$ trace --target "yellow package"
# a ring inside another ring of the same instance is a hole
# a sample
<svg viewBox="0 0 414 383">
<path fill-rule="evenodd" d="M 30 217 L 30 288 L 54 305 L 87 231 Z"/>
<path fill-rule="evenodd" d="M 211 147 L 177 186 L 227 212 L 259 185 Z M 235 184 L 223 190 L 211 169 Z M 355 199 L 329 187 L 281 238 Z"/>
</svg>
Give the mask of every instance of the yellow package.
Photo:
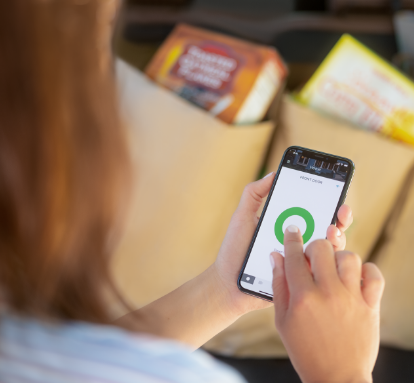
<svg viewBox="0 0 414 383">
<path fill-rule="evenodd" d="M 309 81 L 298 95 L 299 100 L 303 103 L 322 112 L 344 119 L 366 130 L 377 131 L 401 141 L 414 145 L 414 83 L 385 61 L 349 35 L 344 34 L 334 47 Z"/>
</svg>

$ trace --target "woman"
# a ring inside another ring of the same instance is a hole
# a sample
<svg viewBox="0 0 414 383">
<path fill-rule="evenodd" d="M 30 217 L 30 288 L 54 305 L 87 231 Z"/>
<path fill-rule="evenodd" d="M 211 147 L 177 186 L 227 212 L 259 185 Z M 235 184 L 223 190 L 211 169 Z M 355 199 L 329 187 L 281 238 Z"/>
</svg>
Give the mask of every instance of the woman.
<svg viewBox="0 0 414 383">
<path fill-rule="evenodd" d="M 108 18 L 115 1 L 83 0 L 15 0 L 0 3 L 0 288 L 3 305 L 0 320 L 0 382 L 241 382 L 242 378 L 229 368 L 217 363 L 200 351 L 190 353 L 245 313 L 271 305 L 241 293 L 236 286 L 236 278 L 257 222 L 257 212 L 263 198 L 268 194 L 274 174 L 247 186 L 232 220 L 216 262 L 203 273 L 166 296 L 112 324 L 108 307 L 110 299 L 121 299 L 110 279 L 108 264 L 120 233 L 129 189 L 129 165 L 125 137 L 117 113 L 109 47 Z M 359 257 L 352 253 L 341 251 L 345 245 L 345 230 L 352 222 L 352 212 L 344 205 L 338 212 L 338 227 L 328 227 L 327 240 L 310 243 L 304 255 L 301 233 L 292 225 L 285 233 L 285 258 L 275 252 L 269 256 L 273 266 L 276 324 L 296 369 L 304 382 L 370 382 L 379 343 L 379 305 L 384 283 L 379 270 L 372 264 L 361 265 Z"/>
</svg>

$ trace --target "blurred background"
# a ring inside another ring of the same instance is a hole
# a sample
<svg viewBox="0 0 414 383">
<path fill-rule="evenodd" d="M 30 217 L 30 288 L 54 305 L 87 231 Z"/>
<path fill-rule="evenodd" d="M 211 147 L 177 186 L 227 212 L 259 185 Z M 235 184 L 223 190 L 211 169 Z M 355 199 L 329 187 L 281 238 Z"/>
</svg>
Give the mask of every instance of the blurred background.
<svg viewBox="0 0 414 383">
<path fill-rule="evenodd" d="M 123 13 L 125 26 L 122 32 L 126 40 L 140 45 L 141 54 L 128 53 L 120 47 L 120 54 L 136 62 L 138 66 L 144 68 L 159 45 L 171 31 L 176 23 L 183 22 L 264 44 L 275 46 L 289 65 L 290 72 L 288 88 L 294 88 L 302 82 L 307 80 L 343 33 L 350 33 L 363 43 L 386 59 L 391 60 L 398 51 L 393 24 L 393 13 L 403 9 L 414 9 L 414 0 L 364 0 L 360 1 L 344 0 L 215 0 L 130 0 Z"/>
<path fill-rule="evenodd" d="M 123 6 L 114 39 L 114 50 L 119 59 L 117 65 L 121 102 L 124 118 L 131 131 L 131 147 L 136 168 L 137 188 L 129 225 L 114 262 L 114 274 L 122 291 L 133 306 L 139 307 L 165 294 L 202 271 L 214 261 L 230 219 L 245 185 L 267 172 L 276 170 L 284 150 L 291 145 L 299 145 L 351 158 L 356 164 L 356 173 L 347 201 L 354 210 L 354 223 L 348 231 L 348 248 L 358 253 L 362 259 L 376 262 L 384 274 L 387 282 L 382 311 L 381 348 L 374 374 L 374 382 L 414 382 L 414 253 L 410 239 L 414 230 L 414 152 L 412 142 L 385 136 L 359 127 L 349 118 L 335 116 L 335 110 L 326 113 L 295 101 L 294 97 L 308 81 L 344 33 L 349 34 L 406 76 L 402 79 L 393 73 L 413 97 L 405 103 L 410 117 L 414 112 L 414 0 L 129 0 Z M 287 66 L 288 72 L 263 120 L 244 126 L 229 125 L 179 97 L 143 73 L 175 27 L 179 22 L 253 43 L 275 48 Z M 264 310 L 245 316 L 204 346 L 215 356 L 239 369 L 249 382 L 300 382 L 274 327 L 272 310 Z"/>
</svg>

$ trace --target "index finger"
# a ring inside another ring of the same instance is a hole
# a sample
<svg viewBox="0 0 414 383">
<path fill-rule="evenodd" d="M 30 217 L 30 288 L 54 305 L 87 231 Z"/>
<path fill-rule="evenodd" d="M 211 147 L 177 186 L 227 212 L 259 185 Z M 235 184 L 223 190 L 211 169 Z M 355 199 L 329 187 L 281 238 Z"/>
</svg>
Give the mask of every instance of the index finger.
<svg viewBox="0 0 414 383">
<path fill-rule="evenodd" d="M 304 289 L 308 289 L 314 286 L 313 280 L 307 261 L 303 252 L 303 243 L 302 236 L 299 230 L 296 226 L 292 225 L 286 229 L 284 236 L 285 266 L 286 279 L 287 281 L 289 292 L 293 294 L 298 291 L 303 291 Z"/>
</svg>

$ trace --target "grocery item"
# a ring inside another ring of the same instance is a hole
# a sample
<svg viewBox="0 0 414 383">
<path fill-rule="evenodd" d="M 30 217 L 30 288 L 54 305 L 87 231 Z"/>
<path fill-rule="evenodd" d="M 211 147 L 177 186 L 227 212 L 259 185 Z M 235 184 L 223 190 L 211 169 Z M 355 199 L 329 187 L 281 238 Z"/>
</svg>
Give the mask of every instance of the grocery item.
<svg viewBox="0 0 414 383">
<path fill-rule="evenodd" d="M 351 122 L 364 129 L 378 132 L 404 142 L 414 145 L 414 84 L 396 69 L 348 34 L 344 34 L 306 85 L 298 95 L 298 99 L 305 104 L 326 113 Z"/>
<path fill-rule="evenodd" d="M 283 81 L 287 74 L 287 68 L 274 48 L 250 43 L 237 39 L 184 24 L 179 24 L 173 31 L 158 51 L 146 69 L 146 74 L 156 82 L 170 89 L 189 101 L 205 109 L 227 123 L 242 124 L 251 124 L 262 120 L 278 90 L 283 86 Z"/>
</svg>

